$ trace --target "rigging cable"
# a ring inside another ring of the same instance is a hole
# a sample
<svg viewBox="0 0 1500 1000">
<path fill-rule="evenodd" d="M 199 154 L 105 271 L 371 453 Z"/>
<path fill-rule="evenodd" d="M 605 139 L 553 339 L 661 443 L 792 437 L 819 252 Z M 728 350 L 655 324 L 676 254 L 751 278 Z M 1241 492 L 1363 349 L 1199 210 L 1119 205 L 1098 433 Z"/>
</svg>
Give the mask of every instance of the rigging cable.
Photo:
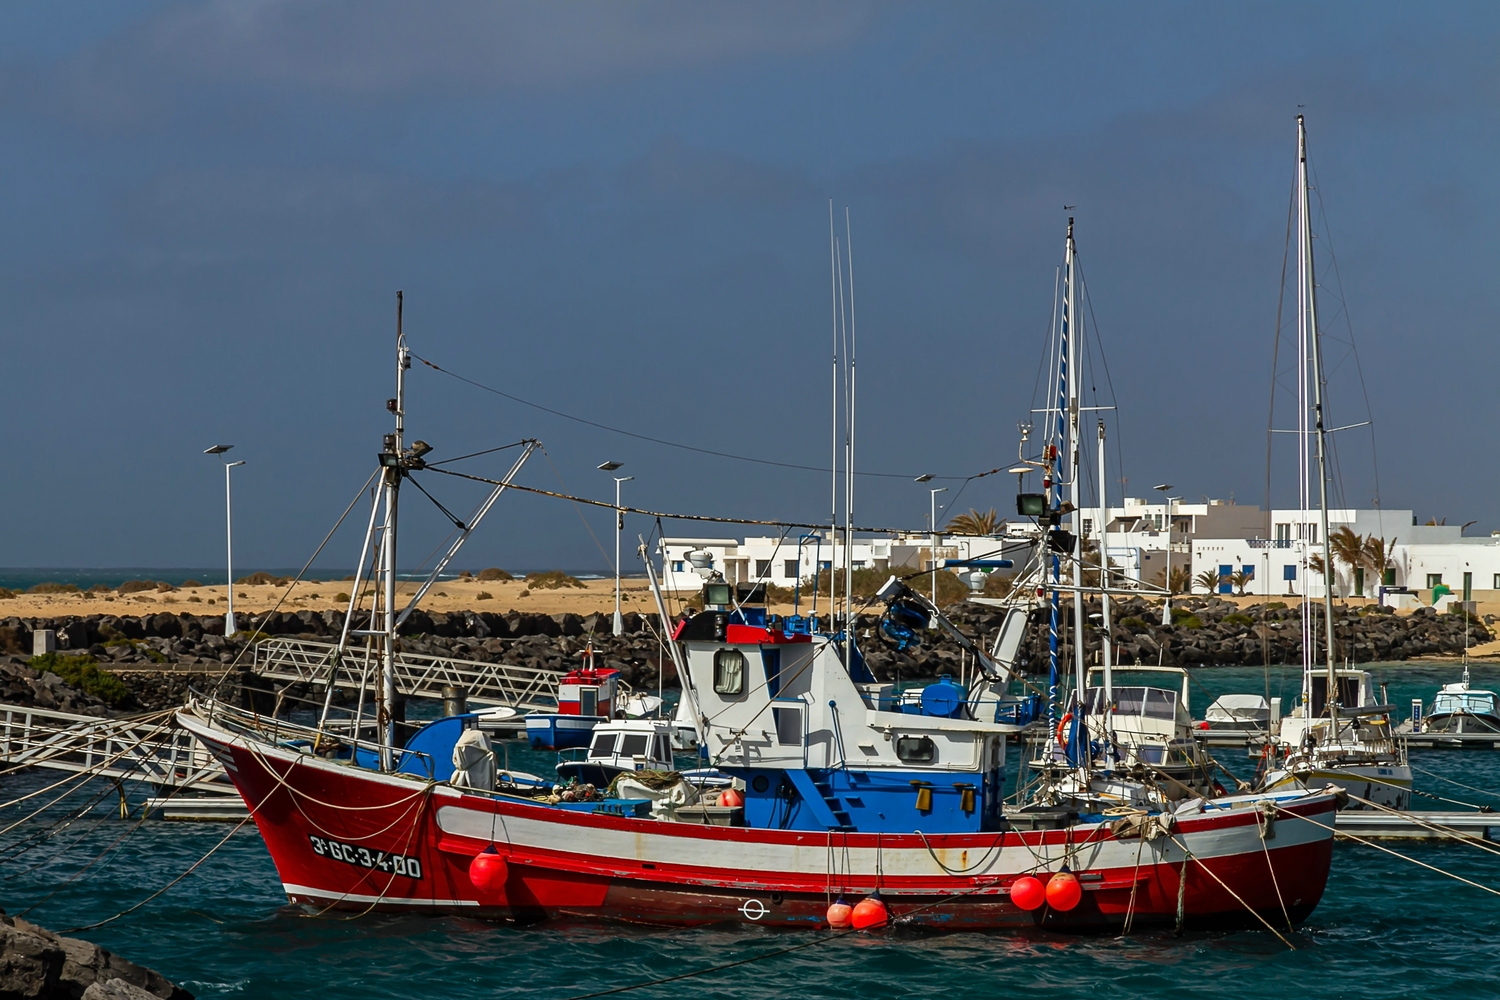
<svg viewBox="0 0 1500 1000">
<path fill-rule="evenodd" d="M 412 352 L 412 356 L 434 370 L 482 390 L 534 409 L 575 422 L 613 433 L 664 446 L 727 459 L 802 471 L 830 473 L 828 468 L 772 460 L 730 453 L 689 445 L 615 427 L 548 407 L 511 394 L 448 370 Z M 903 473 L 873 472 L 856 472 L 857 475 L 885 478 L 916 479 L 914 475 Z M 959 481 L 966 477 L 950 475 L 933 475 L 934 479 Z"/>
</svg>

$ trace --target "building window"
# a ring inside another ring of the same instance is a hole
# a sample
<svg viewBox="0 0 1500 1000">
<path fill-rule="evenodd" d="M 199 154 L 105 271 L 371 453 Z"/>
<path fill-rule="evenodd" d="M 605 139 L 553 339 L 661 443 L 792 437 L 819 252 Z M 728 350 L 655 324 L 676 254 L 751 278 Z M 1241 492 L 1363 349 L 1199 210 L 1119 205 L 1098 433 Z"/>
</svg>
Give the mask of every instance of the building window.
<svg viewBox="0 0 1500 1000">
<path fill-rule="evenodd" d="M 1430 573 L 1426 575 L 1426 588 L 1432 588 L 1443 584 L 1442 574 L 1436 574 Z"/>
<path fill-rule="evenodd" d="M 762 579 L 769 576 L 771 567 L 771 560 L 758 560 L 756 562 L 756 579 Z"/>
<path fill-rule="evenodd" d="M 1082 520 L 1082 532 L 1085 536 L 1092 534 L 1093 528 L 1093 520 L 1086 518 Z"/>
<path fill-rule="evenodd" d="M 723 649 L 716 652 L 714 658 L 714 676 L 713 687 L 716 694 L 735 696 L 744 693 L 744 684 L 746 660 L 742 652 L 734 649 Z"/>
<path fill-rule="evenodd" d="M 852 568 L 857 570 L 864 568 L 865 564 L 864 560 L 852 560 Z"/>
<path fill-rule="evenodd" d="M 1498 574 L 1494 574 L 1493 581 L 1493 589 L 1500 590 L 1500 573 L 1496 573 Z"/>
<path fill-rule="evenodd" d="M 680 561 L 673 561 L 671 565 L 673 573 L 680 573 L 684 572 L 684 561 L 678 560 Z"/>
<path fill-rule="evenodd" d="M 799 564 L 797 560 L 793 559 L 789 559 L 784 561 L 784 577 L 791 579 L 796 579 L 799 575 Z"/>
<path fill-rule="evenodd" d="M 1394 568 L 1387 568 L 1384 572 L 1382 578 L 1382 585 L 1393 587 L 1396 585 L 1396 572 Z M 1500 581 L 1500 575 L 1497 575 L 1497 581 Z"/>
<path fill-rule="evenodd" d="M 1291 523 L 1276 523 L 1276 541 L 1291 541 Z"/>
<path fill-rule="evenodd" d="M 1297 568 L 1295 564 L 1284 565 L 1283 572 L 1283 579 L 1286 581 L 1295 581 L 1297 578 Z"/>
</svg>

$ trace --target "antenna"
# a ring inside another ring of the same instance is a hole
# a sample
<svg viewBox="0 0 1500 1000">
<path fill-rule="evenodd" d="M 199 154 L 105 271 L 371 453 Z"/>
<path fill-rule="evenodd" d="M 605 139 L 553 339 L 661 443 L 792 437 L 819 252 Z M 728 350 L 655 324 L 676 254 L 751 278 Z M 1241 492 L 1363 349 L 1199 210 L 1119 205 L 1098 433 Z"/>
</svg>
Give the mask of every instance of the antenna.
<svg viewBox="0 0 1500 1000">
<path fill-rule="evenodd" d="M 831 510 L 830 525 L 833 542 L 837 535 L 838 440 L 839 362 L 839 312 L 837 244 L 835 234 L 833 200 L 829 199 L 830 241 L 830 268 L 832 311 L 831 437 Z M 830 565 L 830 590 L 829 594 L 830 628 L 836 613 L 836 571 L 832 559 Z M 821 567 L 815 567 L 815 577 L 821 571 Z"/>
<path fill-rule="evenodd" d="M 853 629 L 852 584 L 852 516 L 855 479 L 857 343 L 855 327 L 855 307 L 852 244 L 852 233 L 849 209 L 846 205 L 846 249 L 849 286 L 848 317 L 849 344 L 848 359 L 848 411 L 847 424 L 848 446 L 846 468 L 846 542 L 845 546 L 846 570 L 846 617 L 849 621 L 849 628 Z"/>
</svg>

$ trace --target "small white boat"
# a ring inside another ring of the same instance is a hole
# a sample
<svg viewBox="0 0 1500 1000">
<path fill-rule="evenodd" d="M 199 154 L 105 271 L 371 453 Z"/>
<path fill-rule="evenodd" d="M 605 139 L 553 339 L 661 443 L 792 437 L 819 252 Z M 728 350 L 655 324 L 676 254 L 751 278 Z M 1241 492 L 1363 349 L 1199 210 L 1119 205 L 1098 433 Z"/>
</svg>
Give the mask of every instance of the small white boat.
<svg viewBox="0 0 1500 1000">
<path fill-rule="evenodd" d="M 1271 720 L 1271 711 L 1269 703 L 1265 697 L 1251 694 L 1225 694 L 1216 699 L 1206 709 L 1204 719 L 1209 728 L 1253 732 L 1268 732 Z"/>
<path fill-rule="evenodd" d="M 1430 711 L 1421 723 L 1421 733 L 1482 734 L 1500 734 L 1500 697 L 1493 691 L 1471 688 L 1467 665 L 1462 680 L 1456 683 L 1445 685 L 1435 697 Z"/>
</svg>

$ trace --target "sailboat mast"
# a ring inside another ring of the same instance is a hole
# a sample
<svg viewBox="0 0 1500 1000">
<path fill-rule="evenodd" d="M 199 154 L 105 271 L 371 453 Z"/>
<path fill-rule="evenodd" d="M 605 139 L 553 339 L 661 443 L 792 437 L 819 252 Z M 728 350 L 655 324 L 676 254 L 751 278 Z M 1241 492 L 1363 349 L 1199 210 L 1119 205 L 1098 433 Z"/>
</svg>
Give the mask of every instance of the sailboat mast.
<svg viewBox="0 0 1500 1000">
<path fill-rule="evenodd" d="M 396 742 L 395 711 L 397 698 L 395 674 L 396 604 L 396 559 L 399 486 L 402 474 L 399 459 L 404 450 L 404 379 L 411 362 L 402 327 L 403 295 L 398 290 L 396 396 L 389 404 L 394 417 L 394 431 L 386 451 L 390 458 L 385 464 L 383 489 L 385 496 L 385 522 L 381 550 L 383 585 L 383 618 L 384 648 L 379 701 L 377 705 L 377 721 L 381 736 L 380 754 L 382 770 L 391 770 Z"/>
<path fill-rule="evenodd" d="M 1324 412 L 1320 338 L 1318 326 L 1316 288 L 1310 213 L 1305 121 L 1302 115 L 1298 115 L 1300 208 L 1300 222 L 1307 301 L 1307 318 L 1310 344 L 1311 384 L 1315 433 L 1317 470 L 1319 482 L 1320 526 L 1323 551 L 1324 577 L 1324 648 L 1327 677 L 1327 702 L 1333 735 L 1337 734 L 1337 709 L 1338 691 L 1336 681 L 1332 592 L 1336 579 L 1329 535 L 1328 482 L 1326 451 L 1326 425 Z"/>
<path fill-rule="evenodd" d="M 830 540 L 834 558 L 830 558 L 829 621 L 830 632 L 834 631 L 837 614 L 837 580 L 838 494 L 839 360 L 839 271 L 834 223 L 833 200 L 829 201 L 830 234 L 830 261 L 832 320 L 831 426 L 831 495 Z M 815 566 L 814 579 L 821 573 L 821 566 Z"/>
<path fill-rule="evenodd" d="M 1110 746 L 1112 742 L 1112 713 L 1113 697 L 1112 674 L 1112 637 L 1111 600 L 1109 590 L 1107 528 L 1109 516 L 1106 485 L 1106 434 L 1104 422 L 1101 418 L 1098 422 L 1098 467 L 1099 481 L 1097 525 L 1100 572 L 1101 612 L 1101 663 L 1103 671 L 1103 703 L 1101 707 L 1104 733 L 1106 770 L 1111 767 Z"/>
<path fill-rule="evenodd" d="M 848 307 L 848 334 L 847 433 L 845 524 L 845 537 L 846 663 L 852 663 L 850 656 L 853 649 L 855 628 L 852 589 L 853 502 L 855 479 L 857 408 L 857 342 L 855 324 L 855 305 L 852 251 L 852 230 L 849 210 L 846 205 L 846 232 L 845 251 L 849 284 Z"/>
<path fill-rule="evenodd" d="M 1085 688 L 1084 605 L 1082 590 L 1082 565 L 1080 427 L 1080 413 L 1078 355 L 1078 332 L 1076 328 L 1076 285 L 1074 269 L 1075 249 L 1072 218 L 1069 218 L 1065 253 L 1064 348 L 1066 354 L 1065 362 L 1070 376 L 1067 381 L 1067 428 L 1068 471 L 1070 480 L 1069 497 L 1074 512 L 1070 516 L 1073 529 L 1073 581 L 1075 588 L 1073 599 L 1074 636 L 1075 698 L 1081 699 Z"/>
</svg>

